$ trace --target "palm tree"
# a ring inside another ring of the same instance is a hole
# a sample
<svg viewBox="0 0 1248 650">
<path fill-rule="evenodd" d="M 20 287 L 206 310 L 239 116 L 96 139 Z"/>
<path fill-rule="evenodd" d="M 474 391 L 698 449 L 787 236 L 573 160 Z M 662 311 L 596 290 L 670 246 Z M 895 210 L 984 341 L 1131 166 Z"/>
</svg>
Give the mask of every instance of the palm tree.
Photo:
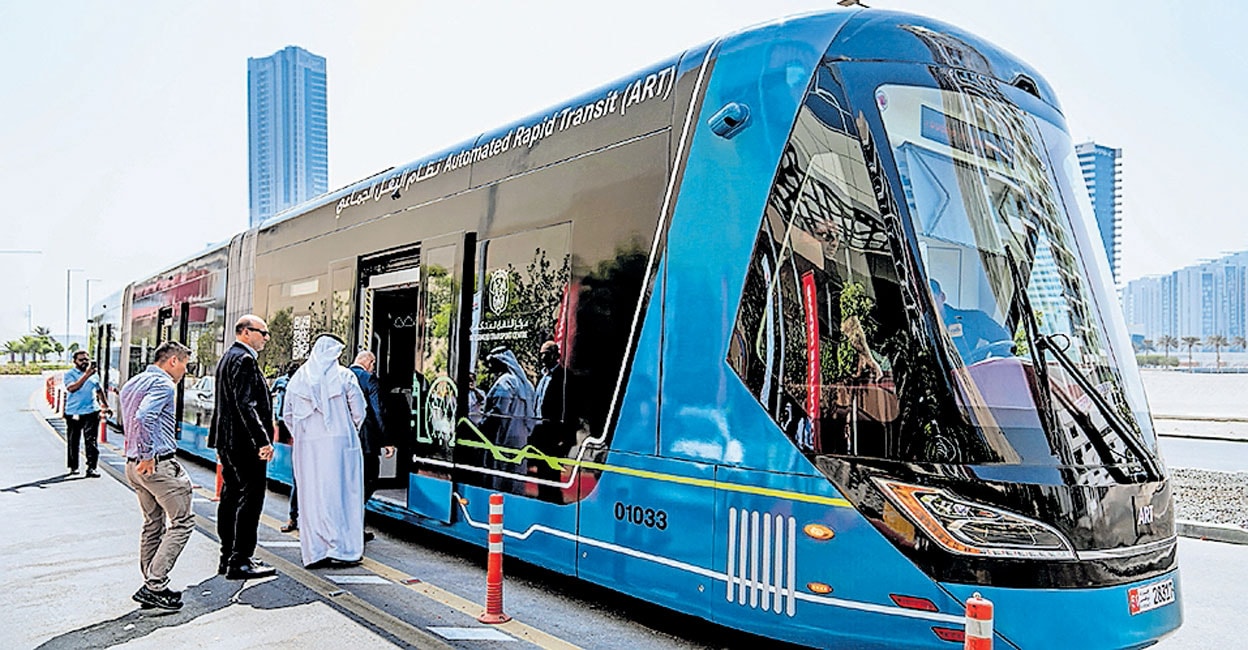
<svg viewBox="0 0 1248 650">
<path fill-rule="evenodd" d="M 1206 344 L 1215 347 L 1216 363 L 1215 369 L 1220 370 L 1221 366 L 1220 355 L 1220 348 L 1228 345 L 1228 341 L 1226 337 L 1217 333 L 1216 335 L 1211 335 L 1206 339 Z"/>
<path fill-rule="evenodd" d="M 1155 345 L 1153 340 L 1145 338 L 1142 342 L 1143 350 L 1147 352 L 1155 352 Z"/>
<path fill-rule="evenodd" d="M 1158 345 L 1162 346 L 1165 352 L 1165 356 L 1169 357 L 1169 350 L 1172 348 L 1179 348 L 1179 341 L 1174 336 L 1168 335 L 1163 335 L 1157 341 Z"/>
<path fill-rule="evenodd" d="M 3 344 L 2 352 L 9 355 L 9 363 L 11 364 L 16 362 L 16 355 L 21 352 L 19 341 L 8 341 Z"/>
<path fill-rule="evenodd" d="M 1242 336 L 1235 336 L 1230 339 L 1230 345 L 1233 347 L 1238 347 L 1243 352 L 1247 346 L 1248 348 L 1248 341 Z"/>
<path fill-rule="evenodd" d="M 1181 338 L 1181 342 L 1187 348 L 1189 360 L 1189 367 L 1193 366 L 1192 357 L 1192 351 L 1193 347 L 1201 342 L 1201 338 L 1193 336 L 1186 336 Z"/>
</svg>

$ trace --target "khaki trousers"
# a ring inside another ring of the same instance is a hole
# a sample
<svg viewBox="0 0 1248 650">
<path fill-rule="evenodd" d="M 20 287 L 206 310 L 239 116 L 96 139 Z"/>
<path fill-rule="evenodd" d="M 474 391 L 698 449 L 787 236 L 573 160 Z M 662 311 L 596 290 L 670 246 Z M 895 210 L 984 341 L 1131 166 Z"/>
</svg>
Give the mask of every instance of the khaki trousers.
<svg viewBox="0 0 1248 650">
<path fill-rule="evenodd" d="M 127 461 L 126 476 L 137 495 L 144 519 L 140 542 L 140 566 L 147 588 L 153 591 L 163 591 L 169 584 L 168 576 L 193 531 L 194 515 L 192 508 L 192 483 L 176 458 L 156 462 L 154 472 L 146 475 L 138 474 L 136 462 Z"/>
</svg>

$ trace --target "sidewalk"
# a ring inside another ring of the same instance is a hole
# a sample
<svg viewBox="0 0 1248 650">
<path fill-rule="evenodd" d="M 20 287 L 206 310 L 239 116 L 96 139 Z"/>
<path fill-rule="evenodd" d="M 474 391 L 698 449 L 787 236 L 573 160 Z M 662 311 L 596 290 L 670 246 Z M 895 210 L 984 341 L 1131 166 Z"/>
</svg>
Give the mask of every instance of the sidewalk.
<svg viewBox="0 0 1248 650">
<path fill-rule="evenodd" d="M 1153 421 L 1157 435 L 1167 437 L 1213 440 L 1233 442 L 1248 442 L 1248 419 L 1240 418 L 1197 416 L 1185 416 L 1154 414 Z"/>
<path fill-rule="evenodd" d="M 0 607 L 5 611 L 0 629 L 0 648 L 74 648 L 122 646 L 132 648 L 210 647 L 214 649 L 268 647 L 349 647 L 354 650 L 394 647 L 392 642 L 328 602 L 314 590 L 284 576 L 260 581 L 232 582 L 216 575 L 217 542 L 196 529 L 172 573 L 171 588 L 184 591 L 182 611 L 166 613 L 140 609 L 129 597 L 142 583 L 137 563 L 139 530 L 142 522 L 137 502 L 128 486 L 114 478 L 125 461 L 102 449 L 101 470 L 114 469 L 99 478 L 66 475 L 64 442 L 43 419 L 42 405 L 33 401 L 29 404 L 0 403 L 0 510 L 3 514 L 0 536 Z M 0 401 L 13 402 L 13 391 L 5 391 Z"/>
</svg>

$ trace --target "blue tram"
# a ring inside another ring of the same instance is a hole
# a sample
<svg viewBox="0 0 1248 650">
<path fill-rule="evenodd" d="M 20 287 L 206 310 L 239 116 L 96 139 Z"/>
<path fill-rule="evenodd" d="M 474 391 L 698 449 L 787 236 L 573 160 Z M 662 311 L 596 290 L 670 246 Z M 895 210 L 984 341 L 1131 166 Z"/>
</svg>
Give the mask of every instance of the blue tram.
<svg viewBox="0 0 1248 650">
<path fill-rule="evenodd" d="M 1001 647 L 1147 647 L 1181 625 L 1173 503 L 1132 352 L 1116 305 L 1073 148 L 1054 92 L 1034 69 L 972 34 L 924 17 L 854 9 L 793 18 L 734 33 L 546 111 L 294 208 L 154 277 L 131 284 L 95 318 L 119 380 L 143 367 L 156 344 L 173 336 L 197 352 L 182 392 L 182 446 L 206 459 L 205 427 L 213 405 L 212 369 L 238 316 L 251 312 L 266 317 L 272 336 L 260 359 L 271 372 L 305 356 L 316 332 L 327 330 L 377 354 L 388 428 L 401 449 L 369 509 L 481 545 L 485 540 L 489 492 L 507 493 L 506 550 L 515 557 L 733 628 L 814 646 L 953 648 L 962 641 L 963 603 L 976 590 L 996 603 L 996 640 Z M 288 447 L 280 439 L 271 477 L 289 481 Z"/>
</svg>

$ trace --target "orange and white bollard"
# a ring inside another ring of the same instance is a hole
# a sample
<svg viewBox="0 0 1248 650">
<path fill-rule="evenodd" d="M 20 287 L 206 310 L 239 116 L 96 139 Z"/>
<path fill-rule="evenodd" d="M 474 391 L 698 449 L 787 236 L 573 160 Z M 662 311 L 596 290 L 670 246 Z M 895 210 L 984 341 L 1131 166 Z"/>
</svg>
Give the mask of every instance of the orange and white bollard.
<svg viewBox="0 0 1248 650">
<path fill-rule="evenodd" d="M 490 494 L 488 545 L 489 552 L 488 561 L 486 610 L 478 619 L 481 623 L 494 624 L 506 623 L 512 618 L 503 612 L 503 598 L 502 594 L 503 582 L 502 566 L 503 558 L 503 495 L 499 493 Z"/>
<path fill-rule="evenodd" d="M 100 444 L 105 444 L 108 442 L 107 437 L 107 417 L 101 412 L 99 419 L 99 423 L 98 440 Z"/>
<path fill-rule="evenodd" d="M 214 495 L 211 500 L 214 501 L 220 501 L 223 484 L 223 469 L 221 463 L 218 462 L 216 467 L 215 490 Z"/>
<path fill-rule="evenodd" d="M 976 591 L 966 602 L 966 613 L 964 650 L 991 650 L 993 645 L 993 605 L 991 601 L 982 598 Z"/>
</svg>

